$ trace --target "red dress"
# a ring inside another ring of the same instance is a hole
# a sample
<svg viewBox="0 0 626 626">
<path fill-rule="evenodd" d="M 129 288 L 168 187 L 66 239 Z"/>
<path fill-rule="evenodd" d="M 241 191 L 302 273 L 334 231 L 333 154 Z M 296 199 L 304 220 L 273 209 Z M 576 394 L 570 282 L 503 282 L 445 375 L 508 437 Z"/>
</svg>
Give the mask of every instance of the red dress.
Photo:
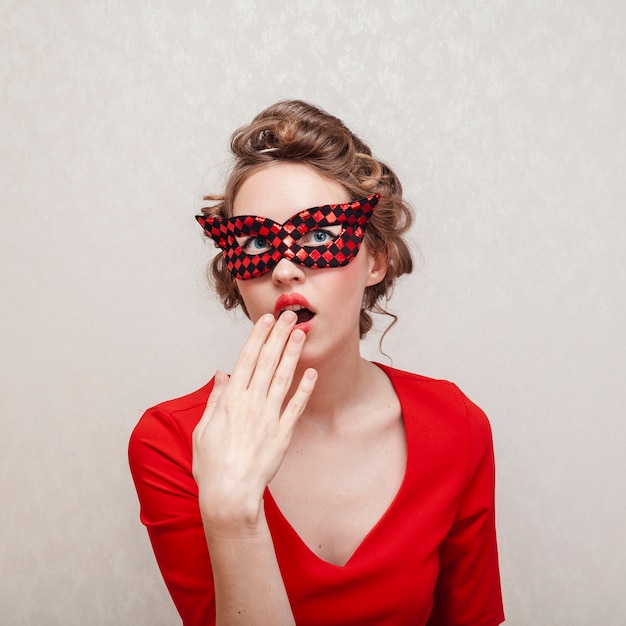
<svg viewBox="0 0 626 626">
<path fill-rule="evenodd" d="M 266 516 L 286 590 L 298 626 L 382 625 L 395 626 L 496 626 L 504 620 L 501 595 L 495 531 L 494 494 L 494 466 L 491 433 L 487 417 L 452 384 L 380 366 L 390 378 L 401 404 L 407 440 L 407 464 L 404 479 L 391 505 L 344 566 L 330 565 L 311 552 L 281 513 L 268 490 L 265 494 Z M 211 566 L 198 505 L 197 488 L 191 472 L 191 433 L 203 413 L 213 381 L 194 393 L 150 408 L 142 417 L 131 437 L 128 455 L 141 507 L 141 521 L 146 525 L 160 570 L 185 626 L 206 626 L 216 623 Z"/>
</svg>

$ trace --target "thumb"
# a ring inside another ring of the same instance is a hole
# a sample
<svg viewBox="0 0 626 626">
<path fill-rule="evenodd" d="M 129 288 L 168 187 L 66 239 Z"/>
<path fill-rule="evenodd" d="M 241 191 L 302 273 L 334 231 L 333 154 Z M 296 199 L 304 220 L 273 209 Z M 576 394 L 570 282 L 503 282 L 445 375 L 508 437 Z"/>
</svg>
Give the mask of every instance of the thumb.
<svg viewBox="0 0 626 626">
<path fill-rule="evenodd" d="M 220 370 L 217 370 L 214 377 L 213 384 L 213 388 L 209 396 L 204 413 L 198 425 L 198 426 L 206 424 L 211 417 L 220 398 L 227 384 L 229 377 L 226 373 Z"/>
<path fill-rule="evenodd" d="M 230 376 L 221 370 L 217 370 L 214 377 L 214 384 L 213 393 L 219 388 L 220 392 L 224 388 L 228 381 Z"/>
<path fill-rule="evenodd" d="M 230 377 L 224 372 L 218 369 L 215 374 L 213 384 L 213 388 L 210 394 L 207 404 L 207 410 L 210 406 L 214 406 L 218 401 Z"/>
</svg>

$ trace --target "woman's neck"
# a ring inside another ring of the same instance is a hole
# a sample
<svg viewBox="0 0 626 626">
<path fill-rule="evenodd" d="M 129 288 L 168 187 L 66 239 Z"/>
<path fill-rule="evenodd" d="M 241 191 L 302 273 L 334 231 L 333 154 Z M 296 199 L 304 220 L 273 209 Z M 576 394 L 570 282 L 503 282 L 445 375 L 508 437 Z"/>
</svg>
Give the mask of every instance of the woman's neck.
<svg viewBox="0 0 626 626">
<path fill-rule="evenodd" d="M 376 366 L 361 357 L 357 350 L 353 355 L 342 355 L 335 359 L 316 364 L 314 367 L 318 373 L 318 377 L 314 391 L 301 418 L 302 422 L 314 422 L 318 427 L 330 430 L 341 427 L 343 421 L 347 419 L 353 420 L 355 411 L 359 405 L 376 386 L 376 377 L 382 373 Z M 296 373 L 295 381 L 299 381 L 306 367 Z"/>
</svg>

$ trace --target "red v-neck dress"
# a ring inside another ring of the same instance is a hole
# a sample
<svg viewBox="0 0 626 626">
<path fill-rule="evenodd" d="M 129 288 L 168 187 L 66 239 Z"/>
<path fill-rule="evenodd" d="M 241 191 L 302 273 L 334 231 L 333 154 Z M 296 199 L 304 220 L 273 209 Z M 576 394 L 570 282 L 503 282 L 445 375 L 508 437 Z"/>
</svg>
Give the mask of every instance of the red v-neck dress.
<svg viewBox="0 0 626 626">
<path fill-rule="evenodd" d="M 268 490 L 265 494 L 266 516 L 285 586 L 298 626 L 427 626 L 495 626 L 504 621 L 495 532 L 493 448 L 489 424 L 484 413 L 449 382 L 436 380 L 378 365 L 387 373 L 400 400 L 407 439 L 407 464 L 404 479 L 390 506 L 343 567 L 322 561 L 305 544 L 280 511 Z M 198 494 L 191 468 L 191 433 L 203 413 L 213 381 L 194 393 L 147 410 L 131 435 L 129 450 L 130 465 L 140 501 L 141 521 L 146 525 L 160 570 L 185 626 L 207 626 L 215 623 L 215 608 L 211 566 L 198 505 Z"/>
</svg>

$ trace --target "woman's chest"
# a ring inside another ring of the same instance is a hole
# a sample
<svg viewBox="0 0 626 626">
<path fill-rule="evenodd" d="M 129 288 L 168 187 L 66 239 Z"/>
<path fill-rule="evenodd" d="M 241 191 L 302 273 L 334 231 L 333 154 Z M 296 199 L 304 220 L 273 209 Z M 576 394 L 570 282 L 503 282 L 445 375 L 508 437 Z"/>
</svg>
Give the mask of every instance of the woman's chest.
<svg viewBox="0 0 626 626">
<path fill-rule="evenodd" d="M 323 561 L 340 566 L 345 564 L 389 509 L 401 486 L 405 475 L 407 454 L 404 430 L 400 419 L 396 427 L 358 443 L 340 438 L 305 442 L 295 441 L 276 476 L 269 487 L 273 499 L 282 515 L 310 551 Z"/>
<path fill-rule="evenodd" d="M 416 625 L 425 623 L 432 608 L 433 594 L 439 570 L 439 547 L 450 526 L 449 503 L 438 502 L 428 488 L 415 476 L 405 475 L 390 502 L 375 518 L 361 516 L 361 507 L 351 508 L 359 520 L 354 525 L 343 507 L 310 506 L 306 509 L 310 519 L 297 518 L 302 527 L 295 526 L 278 507 L 270 492 L 266 496 L 266 510 L 279 564 L 297 623 L 302 625 L 329 626 L 344 624 Z M 345 494 L 338 494 L 337 499 L 343 499 Z M 382 497 L 378 502 L 384 508 Z"/>
</svg>

